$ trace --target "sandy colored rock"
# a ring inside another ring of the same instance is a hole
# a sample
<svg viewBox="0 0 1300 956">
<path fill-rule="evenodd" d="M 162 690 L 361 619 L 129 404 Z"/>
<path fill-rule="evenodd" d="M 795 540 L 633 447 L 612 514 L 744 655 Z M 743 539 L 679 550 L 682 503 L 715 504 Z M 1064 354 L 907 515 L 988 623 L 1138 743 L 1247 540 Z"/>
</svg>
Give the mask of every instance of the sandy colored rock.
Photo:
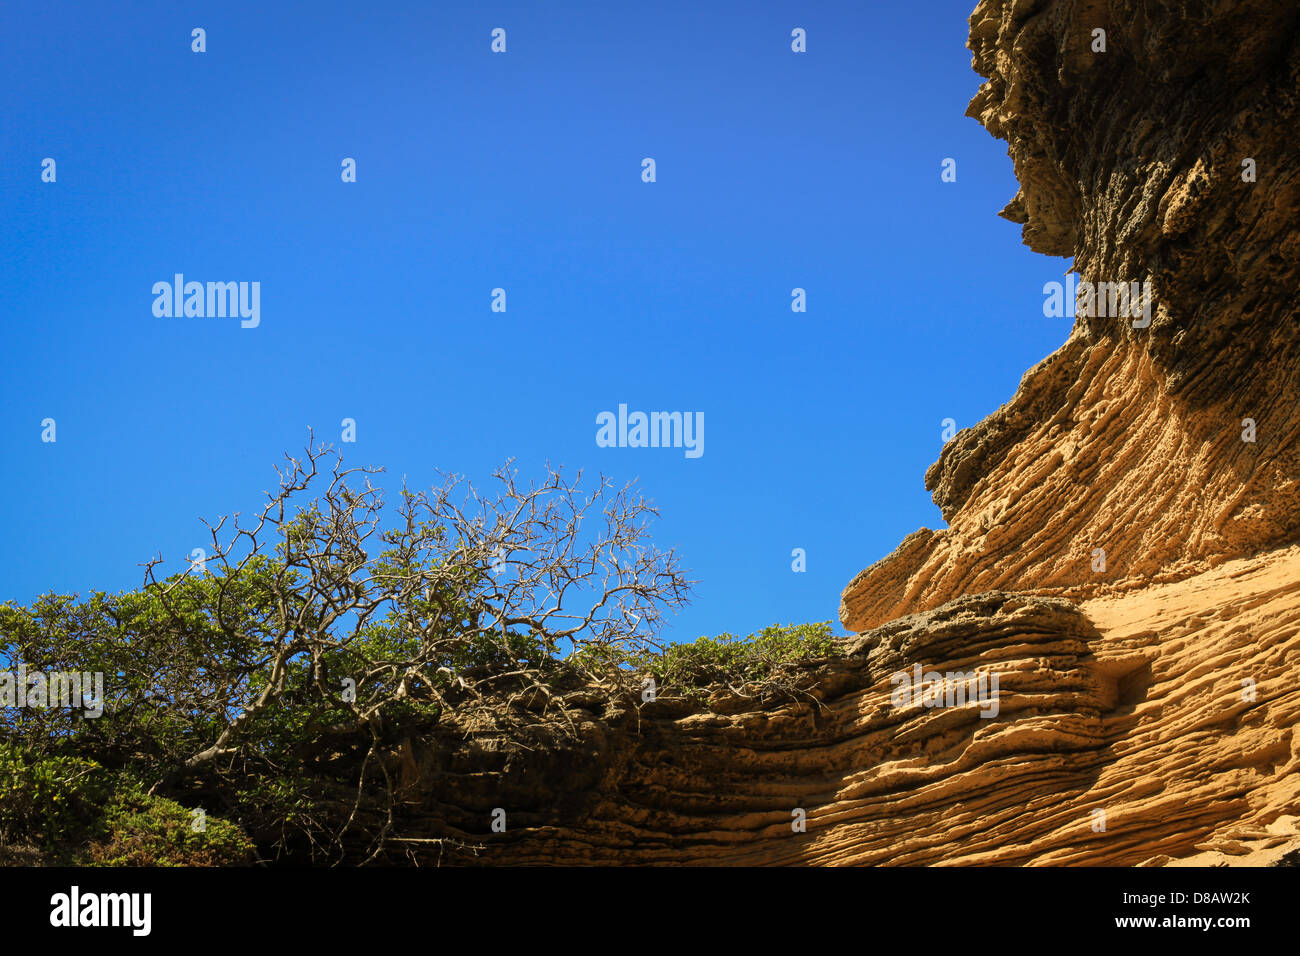
<svg viewBox="0 0 1300 956">
<path fill-rule="evenodd" d="M 1228 862 L 1274 862 L 1300 844 L 1294 826 L 1300 801 L 1300 691 L 1294 679 L 1300 659 L 1300 547 L 1236 561 L 1184 581 L 1085 603 L 1002 592 L 965 597 L 928 612 L 906 616 L 852 640 L 849 657 L 806 667 L 808 701 L 746 705 L 723 694 L 706 710 L 667 702 L 606 718 L 587 714 L 581 743 L 532 749 L 473 739 L 415 746 L 402 770 L 407 797 L 415 806 L 440 808 L 414 839 L 447 839 L 475 849 L 441 852 L 443 862 L 534 864 L 1136 864 L 1222 856 Z M 958 707 L 894 706 L 894 677 L 917 664 L 927 671 L 998 674 L 998 714 L 985 719 L 977 702 Z M 495 806 L 508 810 L 507 832 L 492 833 L 487 823 Z M 792 812 L 806 814 L 807 832 L 795 832 Z"/>
<path fill-rule="evenodd" d="M 999 588 L 1084 599 L 1199 574 L 1223 561 L 1300 540 L 1300 157 L 1292 147 L 1300 119 L 1300 8 L 1271 1 L 1181 4 L 1177 14 L 1133 0 L 1031 3 L 983 0 L 970 18 L 973 66 L 986 80 L 967 112 L 1005 140 L 1021 187 L 1008 212 L 1035 251 L 1074 258 L 1073 268 L 1085 282 L 1145 282 L 1152 300 L 1150 327 L 1135 329 L 1127 317 L 1080 316 L 1063 347 L 1028 372 L 1007 405 L 949 442 L 925 479 L 949 527 L 922 531 L 853 579 L 843 593 L 840 616 L 847 629 L 859 631 L 968 593 Z M 1106 29 L 1107 53 L 1092 53 L 1092 30 Z M 1256 164 L 1256 182 L 1242 181 L 1247 158 Z M 1105 551 L 1105 571 L 1093 569 L 1096 549 Z"/>
</svg>

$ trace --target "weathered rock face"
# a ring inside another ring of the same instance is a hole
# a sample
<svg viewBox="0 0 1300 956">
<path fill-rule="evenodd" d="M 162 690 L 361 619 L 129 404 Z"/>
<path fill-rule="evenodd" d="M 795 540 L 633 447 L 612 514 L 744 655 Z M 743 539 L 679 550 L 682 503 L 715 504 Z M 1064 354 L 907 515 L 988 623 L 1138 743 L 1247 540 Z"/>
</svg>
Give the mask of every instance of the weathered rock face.
<svg viewBox="0 0 1300 956">
<path fill-rule="evenodd" d="M 969 111 L 1008 146 L 1021 187 L 1004 212 L 1035 251 L 1069 257 L 1084 281 L 1147 283 L 1152 320 L 1081 315 L 1064 347 L 1029 371 L 1006 406 L 950 442 L 925 478 L 950 527 L 917 532 L 848 585 L 841 602 L 849 655 L 802 667 L 793 699 L 757 701 L 723 688 L 704 706 L 663 700 L 637 709 L 610 709 L 593 693 L 568 699 L 580 742 L 553 736 L 510 745 L 489 734 L 442 732 L 389 756 L 407 802 L 396 847 L 422 858 L 481 863 L 1006 864 L 1272 863 L 1300 847 L 1300 424 L 1300 154 L 1300 6 L 1269 0 L 981 0 L 970 20 L 975 69 L 986 78 Z M 917 667 L 943 700 L 897 695 Z M 1105 30 L 1106 52 L 1093 52 L 1094 29 Z M 496 809 L 506 813 L 504 833 L 489 827 Z"/>
<path fill-rule="evenodd" d="M 949 442 L 925 480 L 950 527 L 921 531 L 852 581 L 842 596 L 841 620 L 856 631 L 969 593 L 996 588 L 1081 597 L 1187 577 L 1227 560 L 1300 539 L 1300 157 L 1293 148 L 1300 121 L 1300 7 L 1263 0 L 1255 2 L 1022 2 L 984 0 L 970 18 L 974 68 L 987 78 L 967 112 L 1008 143 L 1021 188 L 1002 215 L 1020 224 L 1031 249 L 1073 258 L 1081 282 L 1147 284 L 1151 320 L 1081 315 L 1064 347 L 1026 374 L 1016 395 L 999 411 Z M 1094 29 L 1105 30 L 1106 52 L 1093 52 Z M 1105 550 L 1105 571 L 1094 569 L 1095 549 Z"/>
<path fill-rule="evenodd" d="M 581 743 L 538 740 L 532 748 L 473 734 L 407 746 L 397 767 L 407 805 L 420 808 L 414 820 L 402 820 L 396 848 L 443 862 L 530 864 L 634 863 L 639 864 L 1134 864 L 1184 858 L 1200 852 L 1228 861 L 1268 862 L 1300 846 L 1300 694 L 1300 547 L 1235 562 L 1193 579 L 1085 604 L 1001 592 L 961 598 L 933 611 L 904 617 L 853 639 L 849 656 L 806 668 L 803 698 L 774 706 L 719 692 L 705 709 L 667 701 L 604 716 L 581 706 L 596 702 L 573 698 Z M 900 675 L 913 676 L 916 665 L 939 674 L 997 674 L 996 696 L 957 705 L 954 680 L 948 680 L 943 701 L 899 700 Z M 505 832 L 491 832 L 495 809 L 504 809 Z M 806 832 L 795 828 L 797 810 L 804 813 Z"/>
</svg>

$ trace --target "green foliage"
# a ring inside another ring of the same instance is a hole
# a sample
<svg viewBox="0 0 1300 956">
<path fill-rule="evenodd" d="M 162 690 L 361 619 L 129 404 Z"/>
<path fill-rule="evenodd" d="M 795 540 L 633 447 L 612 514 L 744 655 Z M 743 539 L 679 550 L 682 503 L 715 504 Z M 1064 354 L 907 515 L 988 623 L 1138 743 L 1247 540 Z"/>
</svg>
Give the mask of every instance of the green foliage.
<svg viewBox="0 0 1300 956">
<path fill-rule="evenodd" d="M 277 468 L 279 489 L 251 519 L 228 516 L 209 524 L 213 546 L 204 564 L 160 580 L 162 557 L 147 563 L 143 587 L 116 594 L 42 595 L 28 606 L 0 603 L 0 671 L 24 664 L 28 673 L 92 675 L 102 693 L 84 705 L 0 707 L 0 841 L 115 864 L 231 861 L 248 858 L 247 833 L 264 849 L 342 860 L 359 851 L 373 857 L 390 836 L 407 774 L 402 749 L 442 724 L 482 733 L 527 735 L 538 722 L 575 735 L 560 688 L 588 682 L 619 696 L 628 692 L 626 655 L 649 647 L 664 610 L 683 606 L 690 589 L 674 554 L 650 547 L 645 532 L 655 509 L 628 486 L 618 488 L 602 476 L 594 492 L 582 492 L 554 469 L 524 486 L 509 464 L 493 474 L 501 491 L 484 496 L 453 475 L 427 493 L 403 489 L 396 520 L 385 520 L 376 468 L 344 469 L 337 453 L 323 444 Z M 240 826 L 194 835 L 184 805 L 197 794 Z M 636 649 L 593 653 L 611 658 L 612 685 L 562 656 L 573 645 Z"/>
<path fill-rule="evenodd" d="M 78 865 L 227 865 L 252 862 L 254 846 L 238 826 L 219 818 L 206 817 L 204 832 L 195 832 L 192 812 L 173 801 L 148 795 L 127 774 L 110 772 L 94 761 L 74 757 L 33 755 L 9 744 L 0 744 L 0 845 L 31 845 L 42 849 L 47 861 Z"/>
<path fill-rule="evenodd" d="M 41 846 L 56 846 L 73 834 L 85 832 L 99 814 L 108 790 L 102 767 L 92 761 L 66 756 L 35 757 L 11 745 L 0 743 L 0 843 L 26 843 Z"/>
<path fill-rule="evenodd" d="M 831 623 L 827 621 L 784 626 L 773 625 L 744 637 L 726 633 L 716 637 L 701 637 L 696 642 L 671 645 L 662 650 L 622 656 L 619 662 L 622 666 L 653 675 L 661 693 L 677 691 L 695 698 L 703 697 L 700 692 L 711 685 L 752 683 L 761 685 L 772 681 L 778 669 L 785 665 L 835 656 L 841 653 L 839 643 L 833 635 Z"/>
<path fill-rule="evenodd" d="M 74 710 L 0 712 L 0 730 L 5 738 L 28 747 L 44 747 L 52 737 L 77 737 L 83 745 L 80 749 L 113 763 L 144 760 L 150 765 L 187 756 L 196 742 L 211 739 L 226 722 L 228 710 L 247 701 L 252 677 L 262 669 L 263 647 L 279 630 L 275 585 L 293 580 L 290 570 L 258 555 L 240 575 L 175 575 L 160 585 L 117 594 L 93 592 L 82 601 L 71 595 L 42 594 L 28 609 L 9 603 L 0 606 L 0 661 L 24 661 L 29 671 L 76 671 L 105 674 L 106 715 L 86 721 Z"/>
<path fill-rule="evenodd" d="M 28 607 L 0 603 L 0 670 L 22 660 L 30 671 L 104 673 L 104 715 L 89 720 L 77 709 L 0 708 L 0 842 L 15 843 L 20 832 L 31 845 L 49 847 L 90 831 L 90 807 L 103 807 L 109 790 L 101 781 L 120 772 L 149 784 L 218 737 L 230 720 L 262 692 L 270 675 L 267 651 L 286 630 L 286 616 L 300 629 L 317 624 L 313 612 L 296 603 L 296 574 L 277 560 L 257 555 L 236 574 L 174 575 L 155 585 L 117 594 L 93 592 L 82 600 L 70 595 L 44 594 Z M 395 696 L 392 671 L 377 666 L 418 652 L 418 640 L 407 626 L 412 617 L 429 622 L 442 650 L 412 675 L 407 694 L 384 704 L 385 721 L 408 731 L 437 722 L 443 709 L 430 689 L 446 694 L 460 676 L 476 669 L 511 670 L 520 662 L 543 670 L 553 661 L 553 649 L 527 633 L 457 638 L 468 608 L 449 585 L 411 598 L 361 630 L 355 639 L 322 649 L 316 662 L 306 653 L 288 659 L 275 703 L 249 722 L 243 744 L 249 758 L 223 795 L 254 832 L 311 826 L 310 779 L 321 774 L 318 743 L 328 728 L 356 723 L 341 693 L 344 677 L 355 678 L 357 700 Z M 167 814 L 155 807 L 123 818 L 134 835 L 111 851 L 112 860 L 155 858 L 159 864 L 190 851 L 161 826 Z M 380 573 L 398 573 L 385 557 L 375 564 Z M 458 593 L 472 592 L 476 580 L 463 578 Z M 316 667 L 329 694 L 322 696 L 316 684 Z"/>
<path fill-rule="evenodd" d="M 249 864 L 255 857 L 255 847 L 240 828 L 224 819 L 205 815 L 202 829 L 196 829 L 196 820 L 191 811 L 171 800 L 149 796 L 137 788 L 124 788 L 115 793 L 106 810 L 103 825 L 107 832 L 107 838 L 90 846 L 87 852 L 87 863 L 109 866 L 219 866 Z"/>
</svg>

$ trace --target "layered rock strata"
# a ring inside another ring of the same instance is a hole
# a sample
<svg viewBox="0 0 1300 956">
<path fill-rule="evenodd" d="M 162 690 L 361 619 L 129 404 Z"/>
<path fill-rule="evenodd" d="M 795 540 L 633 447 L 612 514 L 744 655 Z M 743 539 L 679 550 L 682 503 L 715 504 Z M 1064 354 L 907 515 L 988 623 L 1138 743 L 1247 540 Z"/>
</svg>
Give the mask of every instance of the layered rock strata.
<svg viewBox="0 0 1300 956">
<path fill-rule="evenodd" d="M 1006 141 L 1021 187 L 1002 214 L 1020 224 L 1028 246 L 1047 255 L 1073 256 L 1073 269 L 1085 283 L 1143 283 L 1150 306 L 1149 326 L 1142 317 L 1080 315 L 1065 346 L 1028 372 L 1010 402 L 948 443 L 925 479 L 949 527 L 919 531 L 852 581 L 842 595 L 841 620 L 855 632 L 978 590 L 1003 589 L 1082 598 L 1181 578 L 1300 538 L 1300 158 L 1293 146 L 1300 126 L 1300 6 L 1272 2 L 1022 2 L 983 0 L 970 18 L 973 66 L 986 79 L 967 112 Z M 1095 30 L 1105 30 L 1106 52 L 1094 52 Z"/>
<path fill-rule="evenodd" d="M 723 689 L 703 709 L 683 701 L 661 701 L 636 710 L 602 714 L 598 697 L 571 698 L 581 741 L 537 740 L 530 747 L 472 733 L 405 745 L 394 766 L 415 819 L 403 821 L 395 848 L 444 862 L 530 864 L 907 865 L 936 864 L 1143 864 L 1214 854 L 1216 859 L 1270 862 L 1300 847 L 1300 689 L 1300 547 L 1237 561 L 1187 580 L 1087 603 L 998 592 L 961 598 L 934 610 L 901 618 L 852 639 L 847 657 L 808 665 L 799 674 L 805 693 L 783 703 L 751 701 Z M 898 675 L 913 675 L 918 663 L 926 674 L 997 674 L 996 711 L 972 699 L 963 706 L 936 706 L 918 698 L 900 704 Z M 504 833 L 490 827 L 497 808 L 504 810 Z"/>
</svg>

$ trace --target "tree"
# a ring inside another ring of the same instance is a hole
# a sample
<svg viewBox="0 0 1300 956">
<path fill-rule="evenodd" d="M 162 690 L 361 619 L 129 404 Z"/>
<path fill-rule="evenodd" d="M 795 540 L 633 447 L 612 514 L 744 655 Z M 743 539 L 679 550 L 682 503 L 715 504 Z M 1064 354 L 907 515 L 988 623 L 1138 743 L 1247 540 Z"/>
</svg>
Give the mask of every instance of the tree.
<svg viewBox="0 0 1300 956">
<path fill-rule="evenodd" d="M 235 514 L 205 523 L 212 545 L 203 563 L 160 579 L 161 556 L 146 563 L 143 589 L 116 596 L 97 591 L 84 601 L 48 594 L 29 608 L 0 607 L 0 655 L 34 670 L 95 670 L 106 674 L 105 714 L 97 721 L 57 711 L 19 711 L 3 729 L 6 739 L 32 749 L 93 754 L 100 763 L 146 781 L 152 793 L 214 801 L 255 828 L 292 817 L 321 851 L 335 853 L 362 803 L 378 798 L 386 809 L 386 823 L 368 836 L 371 857 L 380 852 L 393 823 L 394 784 L 379 753 L 395 736 L 451 720 L 508 735 L 544 721 L 572 734 L 557 690 L 574 681 L 602 683 L 613 694 L 629 692 L 636 678 L 620 664 L 655 647 L 664 612 L 684 605 L 690 589 L 674 554 L 651 545 L 647 529 L 656 512 L 644 498 L 602 476 L 589 492 L 548 466 L 541 481 L 522 485 L 509 462 L 494 474 L 494 492 L 483 496 L 463 478 L 448 474 L 427 493 L 402 488 L 393 521 L 384 522 L 384 492 L 372 482 L 378 468 L 346 468 L 334 448 L 309 443 L 302 458 L 287 456 L 264 506 L 248 521 Z M 320 780 L 339 774 L 348 768 L 356 796 L 342 828 L 322 824 Z M 337 759 L 360 746 L 360 761 Z"/>
</svg>

